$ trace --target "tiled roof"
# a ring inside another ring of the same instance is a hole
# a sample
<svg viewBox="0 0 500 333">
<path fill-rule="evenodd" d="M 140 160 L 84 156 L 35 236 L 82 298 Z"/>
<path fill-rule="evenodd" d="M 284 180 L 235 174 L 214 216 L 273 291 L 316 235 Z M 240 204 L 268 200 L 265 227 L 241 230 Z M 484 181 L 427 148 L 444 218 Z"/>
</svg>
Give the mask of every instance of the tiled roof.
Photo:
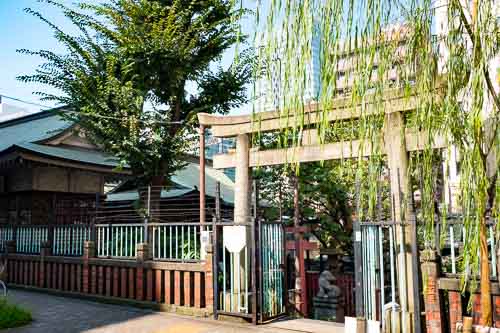
<svg viewBox="0 0 500 333">
<path fill-rule="evenodd" d="M 12 146 L 11 149 L 17 148 L 54 158 L 62 159 L 72 161 L 76 161 L 89 164 L 112 167 L 118 167 L 119 161 L 114 157 L 97 150 L 82 149 L 76 148 L 70 148 L 38 144 L 25 142 Z"/>
<path fill-rule="evenodd" d="M 214 169 L 208 166 L 205 168 L 206 176 L 205 186 L 207 196 L 216 197 L 216 183 L 220 181 L 220 194 L 223 201 L 230 203 L 234 203 L 234 182 L 221 170 Z M 182 186 L 199 189 L 199 180 L 200 168 L 199 164 L 189 163 L 186 167 L 176 172 L 172 177 L 172 181 Z"/>
<path fill-rule="evenodd" d="M 107 194 L 106 201 L 112 202 L 119 201 L 134 201 L 139 199 L 139 194 L 137 190 L 130 190 L 126 191 Z M 161 198 L 171 198 L 181 196 L 193 191 L 190 189 L 185 188 L 181 189 L 161 190 Z"/>
<path fill-rule="evenodd" d="M 73 123 L 63 119 L 61 117 L 56 111 L 50 110 L 3 122 L 0 122 L 0 152 L 14 145 L 24 143 L 31 143 L 41 141 L 47 139 L 56 135 L 71 127 Z"/>
<path fill-rule="evenodd" d="M 188 163 L 184 168 L 178 171 L 172 176 L 171 181 L 180 186 L 176 188 L 168 190 L 162 190 L 161 195 L 162 198 L 167 198 L 180 196 L 199 189 L 199 175 L 200 169 L 198 164 L 194 163 Z M 220 182 L 220 190 L 221 199 L 227 203 L 234 203 L 234 184 L 231 179 L 220 170 L 217 170 L 207 166 L 205 169 L 206 171 L 206 195 L 212 197 L 216 197 L 216 183 Z M 119 190 L 107 195 L 107 201 L 130 201 L 139 199 L 139 195 L 137 190 L 130 190 L 122 191 Z"/>
</svg>

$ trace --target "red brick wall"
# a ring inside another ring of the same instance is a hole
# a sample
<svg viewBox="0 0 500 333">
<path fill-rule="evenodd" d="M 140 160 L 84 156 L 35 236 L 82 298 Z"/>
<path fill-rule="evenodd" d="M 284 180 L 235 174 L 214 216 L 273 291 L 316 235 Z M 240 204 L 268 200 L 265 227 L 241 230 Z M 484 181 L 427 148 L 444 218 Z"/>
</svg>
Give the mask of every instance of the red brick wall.
<svg viewBox="0 0 500 333">
<path fill-rule="evenodd" d="M 424 295 L 426 326 L 427 333 L 444 333 L 444 313 L 442 313 L 443 305 L 439 292 L 438 285 L 438 280 L 440 271 L 435 252 L 431 251 L 424 251 L 421 256 L 423 262 L 421 266 L 422 274 L 426 283 L 424 290 Z"/>
<path fill-rule="evenodd" d="M 473 325 L 478 325 L 480 324 L 481 312 L 480 299 L 480 295 L 478 294 L 476 294 L 471 296 L 472 298 L 472 309 Z"/>
<path fill-rule="evenodd" d="M 450 331 L 451 333 L 455 333 L 456 331 L 456 326 L 457 322 L 462 321 L 462 296 L 460 292 L 454 291 L 449 291 L 449 313 L 450 327 Z"/>
</svg>

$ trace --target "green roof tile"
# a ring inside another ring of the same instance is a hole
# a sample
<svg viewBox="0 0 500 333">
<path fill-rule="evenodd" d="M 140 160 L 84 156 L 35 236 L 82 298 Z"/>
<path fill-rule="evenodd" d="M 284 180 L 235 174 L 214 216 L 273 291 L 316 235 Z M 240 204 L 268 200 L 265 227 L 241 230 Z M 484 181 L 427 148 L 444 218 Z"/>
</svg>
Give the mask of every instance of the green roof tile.
<svg viewBox="0 0 500 333">
<path fill-rule="evenodd" d="M 54 146 L 24 142 L 14 145 L 17 147 L 36 153 L 48 156 L 73 161 L 75 161 L 102 166 L 117 167 L 119 162 L 116 158 L 100 151 L 86 149 L 72 148 L 65 148 Z"/>
<path fill-rule="evenodd" d="M 56 112 L 45 111 L 40 113 L 0 123 L 0 152 L 14 145 L 22 143 L 31 143 L 45 140 L 58 134 L 72 126 L 72 122 L 62 119 Z"/>
</svg>

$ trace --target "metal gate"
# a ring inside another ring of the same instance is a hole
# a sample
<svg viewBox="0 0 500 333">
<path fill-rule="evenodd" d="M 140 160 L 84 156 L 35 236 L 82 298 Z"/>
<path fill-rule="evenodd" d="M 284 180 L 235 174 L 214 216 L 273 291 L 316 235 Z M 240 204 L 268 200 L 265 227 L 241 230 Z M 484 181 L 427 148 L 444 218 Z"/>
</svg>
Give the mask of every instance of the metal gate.
<svg viewBox="0 0 500 333">
<path fill-rule="evenodd" d="M 285 234 L 282 222 L 260 222 L 259 243 L 257 247 L 260 251 L 259 255 L 260 273 L 259 279 L 260 293 L 260 317 L 261 321 L 267 321 L 286 314 L 286 306 L 285 302 L 286 298 L 285 273 Z"/>
<path fill-rule="evenodd" d="M 255 236 L 253 223 L 240 224 L 236 224 L 232 221 L 221 221 L 213 224 L 214 242 L 214 256 L 213 260 L 214 272 L 214 313 L 215 319 L 220 315 L 234 316 L 246 318 L 256 322 L 255 296 L 256 294 L 255 275 L 255 262 L 253 253 L 255 248 L 254 243 Z"/>
<path fill-rule="evenodd" d="M 285 232 L 282 222 L 268 222 L 251 216 L 245 221 L 237 224 L 233 221 L 221 218 L 220 209 L 220 184 L 216 184 L 216 213 L 213 219 L 212 229 L 213 235 L 213 263 L 214 317 L 221 315 L 235 316 L 249 319 L 255 324 L 271 320 L 280 316 L 286 314 L 285 249 Z M 254 197 L 254 216 L 257 216 L 257 193 Z"/>
<path fill-rule="evenodd" d="M 285 235 L 282 223 L 266 222 L 258 220 L 242 224 L 222 220 L 213 224 L 214 242 L 214 314 L 215 318 L 221 315 L 241 317 L 249 319 L 255 324 L 268 321 L 286 314 L 285 298 L 286 294 L 285 277 Z M 244 246 L 235 246 L 244 242 Z"/>
<path fill-rule="evenodd" d="M 393 332 L 394 326 L 399 327 L 403 333 L 407 332 L 408 322 L 413 319 L 412 325 L 418 333 L 420 324 L 419 316 L 409 317 L 409 306 L 408 301 L 409 293 L 416 293 L 406 288 L 408 276 L 408 270 L 412 272 L 413 278 L 418 280 L 418 273 L 413 266 L 409 268 L 406 259 L 405 239 L 406 229 L 414 227 L 414 225 L 389 221 L 355 223 L 355 262 L 356 284 L 356 317 L 363 317 L 369 320 L 379 321 L 383 330 L 389 326 Z M 419 313 L 418 297 L 415 297 L 415 313 Z M 412 238 L 412 247 L 416 245 Z"/>
</svg>

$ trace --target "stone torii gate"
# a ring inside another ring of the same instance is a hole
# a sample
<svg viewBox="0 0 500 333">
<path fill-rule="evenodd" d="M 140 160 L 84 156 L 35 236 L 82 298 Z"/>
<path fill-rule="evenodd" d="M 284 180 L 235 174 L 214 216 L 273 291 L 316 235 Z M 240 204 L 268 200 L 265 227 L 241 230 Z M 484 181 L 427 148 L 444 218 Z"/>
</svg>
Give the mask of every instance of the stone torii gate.
<svg viewBox="0 0 500 333">
<path fill-rule="evenodd" d="M 316 129 L 304 129 L 301 146 L 281 149 L 257 150 L 251 149 L 250 136 L 258 132 L 270 132 L 282 130 L 286 126 L 290 127 L 297 123 L 299 115 L 291 112 L 286 116 L 276 110 L 252 115 L 234 116 L 220 116 L 201 113 L 198 117 L 201 128 L 210 127 L 213 136 L 222 138 L 227 137 L 236 137 L 236 151 L 214 156 L 213 163 L 214 168 L 236 168 L 234 212 L 235 223 L 245 223 L 250 215 L 251 167 L 278 165 L 293 162 L 307 162 L 353 158 L 369 156 L 371 150 L 368 143 L 364 143 L 364 149 L 360 140 L 320 144 Z M 407 97 L 401 89 L 390 89 L 385 92 L 381 104 L 366 103 L 353 106 L 350 97 L 337 98 L 330 104 L 334 107 L 327 114 L 329 122 L 360 119 L 362 111 L 366 115 L 377 115 L 384 109 L 385 119 L 383 141 L 381 145 L 382 153 L 386 155 L 390 174 L 391 193 L 395 207 L 393 207 L 395 223 L 402 222 L 403 216 L 409 217 L 411 213 L 409 205 L 406 205 L 407 212 L 403 212 L 403 198 L 408 195 L 409 181 L 406 171 L 408 166 L 408 152 L 423 150 L 426 144 L 426 133 L 405 127 L 404 113 L 417 109 L 418 98 L 414 95 Z M 415 319 L 414 313 L 418 306 L 418 281 L 414 281 L 412 269 L 415 259 L 412 255 L 412 245 L 409 228 L 405 228 L 404 246 L 405 256 L 399 260 L 399 270 L 407 270 L 406 288 L 399 289 L 407 293 L 407 309 L 401 310 L 409 314 L 408 320 Z M 322 121 L 318 104 L 310 104 L 305 108 L 303 124 L 305 128 Z M 446 148 L 443 138 L 434 138 L 433 148 Z M 305 276 L 304 272 L 299 272 L 298 276 Z M 406 268 L 400 265 L 406 261 Z M 301 296 L 305 296 L 302 290 Z"/>
</svg>

